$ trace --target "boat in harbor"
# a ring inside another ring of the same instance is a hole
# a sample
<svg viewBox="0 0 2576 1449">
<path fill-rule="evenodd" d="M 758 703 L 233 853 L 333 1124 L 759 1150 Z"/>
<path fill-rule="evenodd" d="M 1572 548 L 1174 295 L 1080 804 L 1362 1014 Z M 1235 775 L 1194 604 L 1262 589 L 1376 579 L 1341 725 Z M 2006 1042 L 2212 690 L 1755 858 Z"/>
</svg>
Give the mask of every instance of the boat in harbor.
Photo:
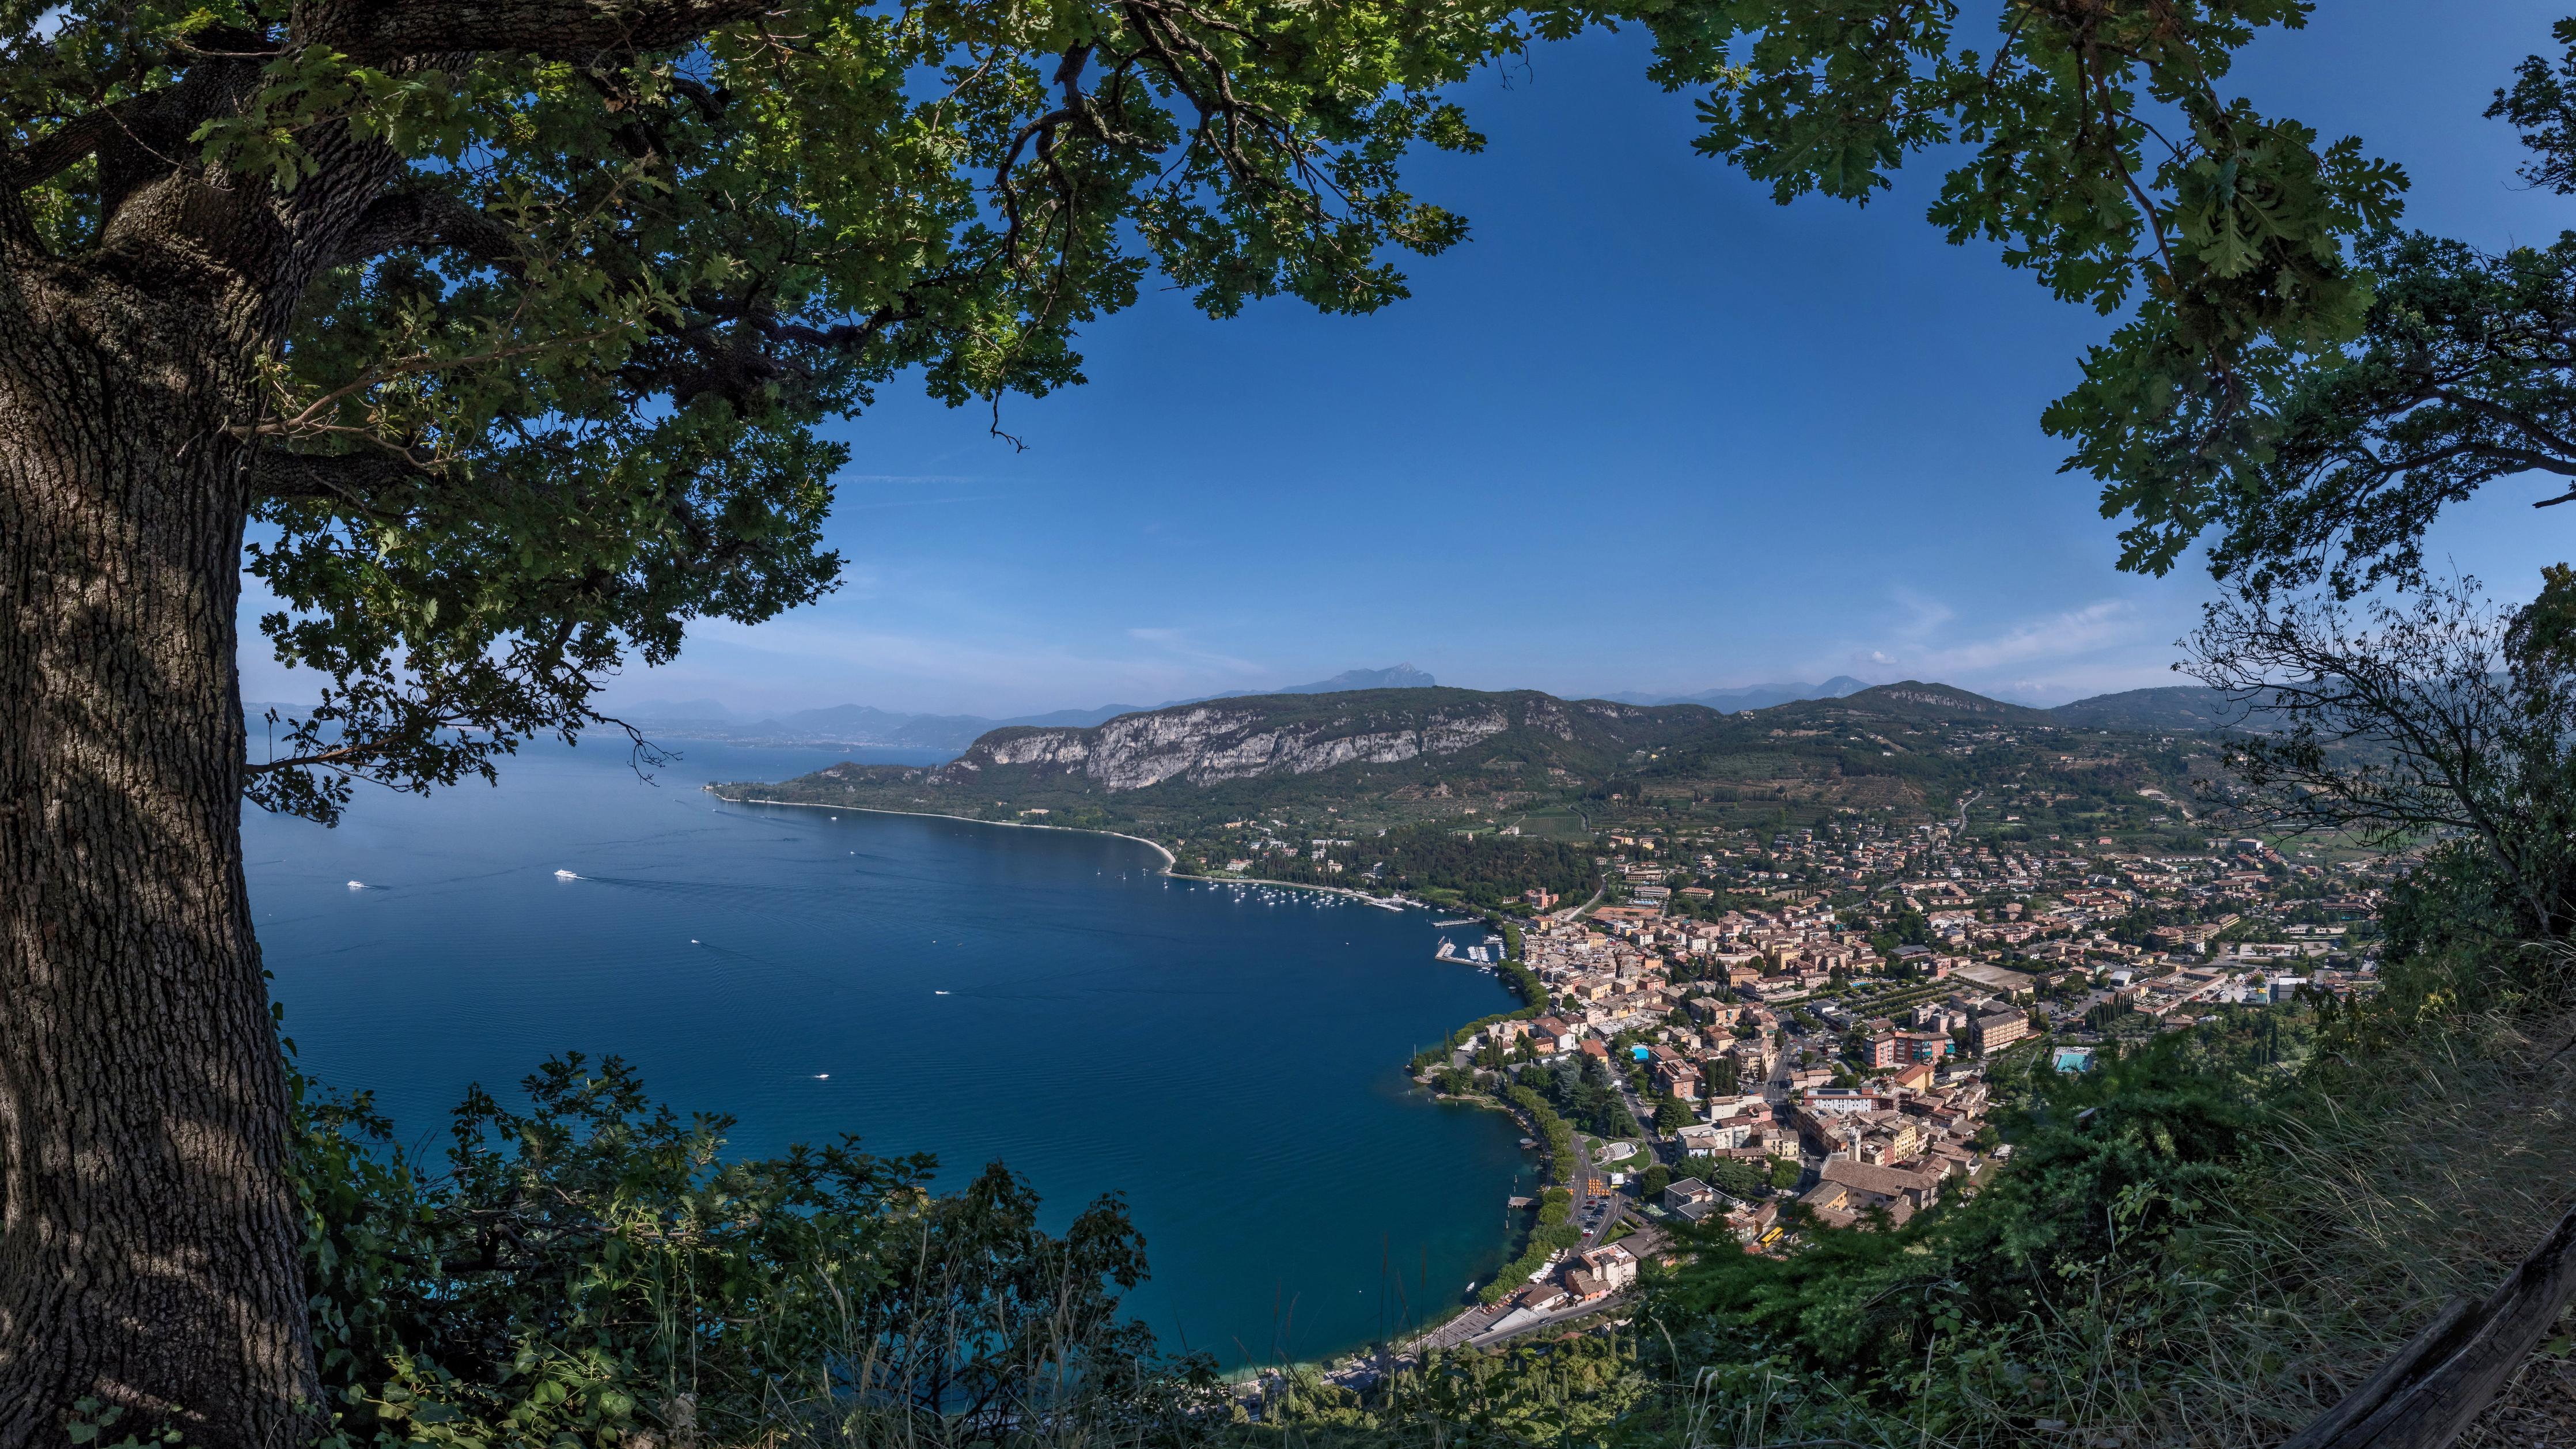
<svg viewBox="0 0 2576 1449">
<path fill-rule="evenodd" d="M 1473 918 L 1461 918 L 1445 920 L 1434 920 L 1431 924 L 1436 927 L 1454 927 L 1472 925 L 1479 923 Z"/>
</svg>

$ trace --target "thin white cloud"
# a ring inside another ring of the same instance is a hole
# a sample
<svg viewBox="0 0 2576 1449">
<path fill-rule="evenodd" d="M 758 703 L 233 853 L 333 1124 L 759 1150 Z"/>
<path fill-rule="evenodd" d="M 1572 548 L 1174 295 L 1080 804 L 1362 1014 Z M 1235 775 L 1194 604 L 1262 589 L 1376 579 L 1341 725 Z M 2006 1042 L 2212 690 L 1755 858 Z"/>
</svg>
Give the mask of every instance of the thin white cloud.
<svg viewBox="0 0 2576 1449">
<path fill-rule="evenodd" d="M 1183 629 L 1168 627 L 1132 627 L 1125 631 L 1129 637 L 1161 648 L 1174 658 L 1196 666 L 1238 676 L 1247 679 L 1272 673 L 1266 667 L 1252 661 L 1194 644 Z"/>
<path fill-rule="evenodd" d="M 1926 666 L 1952 673 L 1984 675 L 2034 661 L 2054 661 L 2094 652 L 2116 643 L 2132 642 L 2139 631 L 2133 608 L 2124 600 L 2102 600 L 2078 609 L 2018 624 L 1987 638 L 1925 651 L 1918 656 Z"/>
<path fill-rule="evenodd" d="M 1891 628 L 1897 639 L 1910 643 L 1931 638 L 1956 618 L 1955 610 L 1941 600 L 1924 595 L 1906 586 L 1898 585 L 1890 587 L 1889 595 L 1906 616 Z"/>
<path fill-rule="evenodd" d="M 2101 599 L 2077 608 L 2015 622 L 1981 635 L 1953 639 L 1942 626 L 1954 615 L 1936 600 L 1914 595 L 1898 598 L 1905 615 L 1889 624 L 1887 643 L 1855 648 L 1846 657 L 1856 666 L 2028 700 L 2062 701 L 2087 694 L 2173 683 L 2170 673 L 2172 622 L 2129 599 Z"/>
</svg>

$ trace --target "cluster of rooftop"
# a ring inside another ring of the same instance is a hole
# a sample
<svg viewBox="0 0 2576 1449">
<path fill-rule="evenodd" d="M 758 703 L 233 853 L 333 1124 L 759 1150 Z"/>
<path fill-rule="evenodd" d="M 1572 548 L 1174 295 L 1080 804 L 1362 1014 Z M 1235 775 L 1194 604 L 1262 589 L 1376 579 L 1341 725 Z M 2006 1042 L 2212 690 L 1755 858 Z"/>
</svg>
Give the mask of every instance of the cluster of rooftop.
<svg viewBox="0 0 2576 1449">
<path fill-rule="evenodd" d="M 1611 1223 L 1694 1224 L 1720 1219 L 1751 1252 L 1786 1253 L 1807 1230 L 1901 1224 L 1955 1194 L 1972 1193 L 1992 1163 L 2010 1154 L 1988 1125 L 1990 1068 L 2007 1054 L 2045 1049 L 2057 1070 L 2084 1070 L 2128 1040 L 2209 1020 L 2209 1012 L 2373 989 L 2373 930 L 2388 862 L 2303 863 L 2256 839 L 2213 839 L 2193 854 L 2123 850 L 2102 841 L 1971 841 L 1956 820 L 1904 829 L 1856 821 L 1770 836 L 1605 832 L 1598 845 L 1607 905 L 1548 913 L 1549 892 L 1529 891 L 1520 962 L 1546 994 L 1539 1010 L 1479 1026 L 1429 1078 L 1453 1093 L 1505 1097 L 1530 1084 L 1572 1115 L 1589 1080 L 1614 1087 L 1630 1119 L 1577 1123 L 1610 1136 L 1632 1126 L 1646 1146 L 1617 1173 L 1579 1163 L 1576 1213 L 1592 1233 L 1518 1292 L 1512 1305 L 1532 1313 L 1568 1312 L 1608 1279 L 1583 1258 Z"/>
</svg>

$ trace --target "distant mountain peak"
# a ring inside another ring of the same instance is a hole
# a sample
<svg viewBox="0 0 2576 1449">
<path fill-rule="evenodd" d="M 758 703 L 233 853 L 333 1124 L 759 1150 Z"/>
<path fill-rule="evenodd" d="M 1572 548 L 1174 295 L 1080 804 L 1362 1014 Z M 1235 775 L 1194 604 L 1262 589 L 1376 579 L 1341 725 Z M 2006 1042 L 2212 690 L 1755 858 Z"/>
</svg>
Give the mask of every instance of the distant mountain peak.
<svg viewBox="0 0 2576 1449">
<path fill-rule="evenodd" d="M 1430 673 L 1420 670 L 1408 662 L 1381 669 L 1350 669 L 1322 681 L 1283 687 L 1272 692 L 1284 694 L 1329 693 L 1376 689 L 1435 688 L 1438 682 Z"/>
<path fill-rule="evenodd" d="M 1951 685 L 1914 679 L 1864 689 L 1835 701 L 1841 705 L 1902 714 L 1923 712 L 1938 716 L 1980 716 L 2031 724 L 2056 722 L 2048 711 L 1997 700 Z"/>
<path fill-rule="evenodd" d="M 1864 682 L 1847 675 L 1838 675 L 1820 684 L 1786 682 L 1714 688 L 1688 694 L 1659 694 L 1633 691 L 1601 696 L 1615 702 L 1643 705 L 1698 704 L 1724 712 L 1765 709 L 1793 702 L 1842 698 L 1870 687 Z"/>
<path fill-rule="evenodd" d="M 1351 669 L 1326 679 L 1309 683 L 1252 690 L 1235 690 L 1213 695 L 1167 701 L 1160 708 L 1211 700 L 1280 695 L 1323 694 L 1385 689 L 1437 688 L 1437 681 L 1432 675 L 1408 663 L 1401 663 L 1384 669 Z"/>
<path fill-rule="evenodd" d="M 2014 707 L 1952 685 L 1914 680 L 1906 680 L 1873 688 L 1865 693 L 1872 696 L 1901 702 L 1977 712 L 2001 713 Z"/>
</svg>

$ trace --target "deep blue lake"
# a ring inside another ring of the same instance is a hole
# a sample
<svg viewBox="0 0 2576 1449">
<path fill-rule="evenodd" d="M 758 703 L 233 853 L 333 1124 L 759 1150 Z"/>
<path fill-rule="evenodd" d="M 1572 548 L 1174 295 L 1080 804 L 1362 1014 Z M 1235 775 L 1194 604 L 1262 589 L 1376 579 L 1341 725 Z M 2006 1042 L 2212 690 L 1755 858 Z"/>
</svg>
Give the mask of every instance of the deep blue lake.
<svg viewBox="0 0 2576 1449">
<path fill-rule="evenodd" d="M 1506 1198 L 1528 1182 L 1517 1128 L 1501 1115 L 1435 1104 L 1401 1075 L 1405 1058 L 1458 1023 L 1516 1004 L 1493 975 L 1431 959 L 1440 935 L 1420 911 L 1399 914 L 1315 893 L 1172 881 L 1148 846 L 1118 838 L 924 818 L 723 805 L 698 788 L 706 780 L 787 778 L 850 753 L 697 745 L 648 785 L 613 750 L 548 748 L 505 762 L 499 789 L 469 783 L 425 798 L 363 793 L 337 829 L 247 813 L 250 885 L 267 963 L 305 1070 L 329 1086 L 372 1089 L 408 1139 L 434 1134 L 469 1083 L 509 1086 L 550 1053 L 622 1054 L 675 1109 L 736 1115 L 735 1151 L 752 1155 L 856 1132 L 872 1152 L 937 1154 L 949 1190 L 996 1158 L 1029 1176 L 1058 1228 L 1098 1193 L 1122 1191 L 1146 1240 L 1154 1278 L 1128 1300 L 1170 1347 L 1213 1351 L 1229 1364 L 1331 1354 L 1449 1304 L 1503 1261 Z"/>
</svg>

